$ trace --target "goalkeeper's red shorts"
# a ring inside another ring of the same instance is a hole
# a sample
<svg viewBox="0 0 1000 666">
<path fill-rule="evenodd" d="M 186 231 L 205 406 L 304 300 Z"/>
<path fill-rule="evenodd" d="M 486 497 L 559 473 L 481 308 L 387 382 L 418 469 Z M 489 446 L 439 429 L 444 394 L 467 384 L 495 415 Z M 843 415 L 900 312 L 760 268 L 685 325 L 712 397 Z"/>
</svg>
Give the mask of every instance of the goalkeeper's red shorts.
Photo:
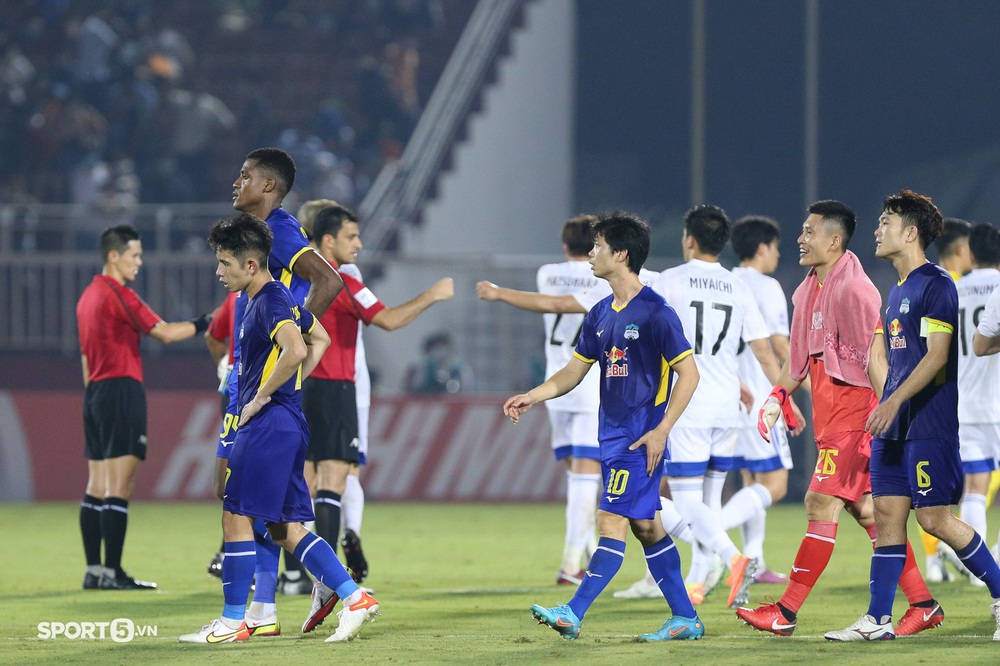
<svg viewBox="0 0 1000 666">
<path fill-rule="evenodd" d="M 813 492 L 840 498 L 848 502 L 856 502 L 866 493 L 871 493 L 871 488 L 869 467 L 871 454 L 871 437 L 866 431 L 848 431 L 826 436 L 821 440 L 817 440 L 818 458 L 809 488 Z"/>
</svg>

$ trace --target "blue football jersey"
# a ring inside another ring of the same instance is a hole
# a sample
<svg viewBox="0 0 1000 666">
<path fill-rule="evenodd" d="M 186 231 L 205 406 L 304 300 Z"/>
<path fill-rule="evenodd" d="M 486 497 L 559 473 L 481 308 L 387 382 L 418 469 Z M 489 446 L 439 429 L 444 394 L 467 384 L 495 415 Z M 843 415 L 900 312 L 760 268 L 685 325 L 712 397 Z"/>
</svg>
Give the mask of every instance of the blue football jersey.
<svg viewBox="0 0 1000 666">
<path fill-rule="evenodd" d="M 299 305 L 303 305 L 311 284 L 293 272 L 292 267 L 303 253 L 312 249 L 304 232 L 296 218 L 281 208 L 277 208 L 270 213 L 265 221 L 271 229 L 273 236 L 271 252 L 268 257 L 268 268 L 273 278 L 288 287 Z M 234 310 L 234 336 L 239 334 L 240 328 L 248 297 L 244 291 L 238 295 Z M 230 408 L 234 407 L 237 394 L 237 379 L 235 371 L 229 376 L 228 393 L 230 397 Z M 240 350 L 238 345 L 234 345 L 234 367 L 238 367 Z"/>
<path fill-rule="evenodd" d="M 599 422 L 599 439 L 602 458 L 606 460 L 620 454 L 663 420 L 670 389 L 670 366 L 693 352 L 684 335 L 682 325 L 676 313 L 661 296 L 648 287 L 644 287 L 623 309 L 617 310 L 612 306 L 613 296 L 606 297 L 591 309 L 585 319 L 574 355 L 585 362 L 598 364 L 601 374 Z"/>
<path fill-rule="evenodd" d="M 888 373 L 882 401 L 886 400 L 910 375 L 927 352 L 927 336 L 934 330 L 951 331 L 952 335 L 947 362 L 935 378 L 901 407 L 896 419 L 882 438 L 888 440 L 935 439 L 951 442 L 958 442 L 958 339 L 954 334 L 958 324 L 958 298 L 955 283 L 948 273 L 935 264 L 927 263 L 915 270 L 890 290 L 884 321 L 884 334 L 888 360 Z"/>
<path fill-rule="evenodd" d="M 275 336 L 280 326 L 291 323 L 298 329 L 310 330 L 314 324 L 314 316 L 298 304 L 289 290 L 279 282 L 272 280 L 264 285 L 254 298 L 249 300 L 238 333 L 240 356 L 237 368 L 239 396 L 238 410 L 242 411 L 243 407 L 252 400 L 261 385 L 270 377 L 281 350 Z M 264 407 L 263 411 L 274 405 L 281 405 L 301 413 L 301 368 L 271 395 L 271 402 Z"/>
<path fill-rule="evenodd" d="M 310 283 L 293 272 L 294 263 L 306 252 L 312 250 L 307 237 L 296 218 L 281 208 L 277 208 L 268 215 L 266 221 L 274 236 L 268 262 L 269 270 L 274 278 L 289 288 L 299 304 L 303 304 L 310 288 Z"/>
</svg>

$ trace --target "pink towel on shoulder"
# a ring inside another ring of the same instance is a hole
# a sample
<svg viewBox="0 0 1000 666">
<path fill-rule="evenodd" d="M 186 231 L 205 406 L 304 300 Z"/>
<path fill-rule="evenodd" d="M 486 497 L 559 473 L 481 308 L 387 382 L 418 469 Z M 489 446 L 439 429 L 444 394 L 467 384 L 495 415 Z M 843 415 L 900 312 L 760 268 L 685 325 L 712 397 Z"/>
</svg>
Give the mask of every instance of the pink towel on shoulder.
<svg viewBox="0 0 1000 666">
<path fill-rule="evenodd" d="M 870 386 L 867 370 L 868 357 L 873 334 L 879 320 L 881 305 L 881 295 L 866 274 L 854 252 L 848 251 L 836 263 L 820 288 L 815 269 L 811 270 L 793 294 L 793 312 L 791 329 L 789 369 L 791 377 L 797 381 L 804 380 L 809 368 L 809 356 L 820 356 L 827 375 L 851 385 L 866 387 Z"/>
</svg>

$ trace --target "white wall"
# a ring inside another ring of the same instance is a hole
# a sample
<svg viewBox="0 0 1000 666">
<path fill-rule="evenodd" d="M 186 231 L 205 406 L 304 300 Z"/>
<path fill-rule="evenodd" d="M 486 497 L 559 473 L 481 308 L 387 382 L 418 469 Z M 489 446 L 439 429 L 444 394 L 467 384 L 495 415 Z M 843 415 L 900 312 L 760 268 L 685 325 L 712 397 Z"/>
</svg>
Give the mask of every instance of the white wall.
<svg viewBox="0 0 1000 666">
<path fill-rule="evenodd" d="M 527 3 L 525 25 L 513 33 L 510 54 L 498 63 L 498 81 L 485 91 L 482 110 L 469 119 L 467 139 L 454 148 L 452 170 L 441 176 L 437 198 L 425 208 L 421 227 L 405 229 L 401 250 L 408 256 L 452 254 L 559 254 L 558 238 L 562 223 L 572 214 L 572 170 L 575 79 L 575 3 L 570 0 L 535 0 Z M 406 364 L 420 356 L 420 341 L 431 332 L 450 329 L 459 340 L 475 307 L 500 307 L 496 304 L 474 303 L 474 279 L 457 280 L 455 302 L 439 305 L 401 331 L 390 334 L 371 326 L 366 333 L 370 364 L 382 370 L 382 389 L 389 392 L 400 388 Z M 389 306 L 405 302 L 448 272 L 395 266 L 373 286 L 376 294 Z"/>
</svg>

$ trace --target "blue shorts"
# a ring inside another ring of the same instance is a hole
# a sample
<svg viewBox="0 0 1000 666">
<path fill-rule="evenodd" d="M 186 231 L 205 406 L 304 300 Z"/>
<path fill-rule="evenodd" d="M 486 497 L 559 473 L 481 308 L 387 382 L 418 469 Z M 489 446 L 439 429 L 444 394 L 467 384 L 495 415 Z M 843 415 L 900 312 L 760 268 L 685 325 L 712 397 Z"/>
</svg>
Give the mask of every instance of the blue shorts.
<svg viewBox="0 0 1000 666">
<path fill-rule="evenodd" d="M 223 417 L 223 423 L 219 435 L 216 456 L 218 458 L 230 459 L 232 452 L 239 419 L 237 391 L 234 390 L 229 392 L 229 401 Z"/>
<path fill-rule="evenodd" d="M 633 452 L 625 451 L 618 456 L 601 462 L 604 484 L 598 509 L 633 519 L 653 519 L 660 508 L 660 499 L 659 488 L 663 473 L 663 465 L 657 465 L 652 476 L 646 475 L 647 459 L 645 446 Z"/>
<path fill-rule="evenodd" d="M 314 519 L 311 499 L 303 474 L 308 438 L 308 430 L 303 417 L 280 405 L 273 405 L 259 413 L 238 430 L 230 459 L 223 506 L 229 512 L 261 519 L 270 523 L 308 522 Z"/>
<path fill-rule="evenodd" d="M 888 440 L 873 438 L 871 442 L 870 476 L 873 497 L 888 496 L 910 496 L 914 508 L 957 504 L 961 498 L 963 487 L 963 475 L 958 443 L 934 439 Z"/>
</svg>

